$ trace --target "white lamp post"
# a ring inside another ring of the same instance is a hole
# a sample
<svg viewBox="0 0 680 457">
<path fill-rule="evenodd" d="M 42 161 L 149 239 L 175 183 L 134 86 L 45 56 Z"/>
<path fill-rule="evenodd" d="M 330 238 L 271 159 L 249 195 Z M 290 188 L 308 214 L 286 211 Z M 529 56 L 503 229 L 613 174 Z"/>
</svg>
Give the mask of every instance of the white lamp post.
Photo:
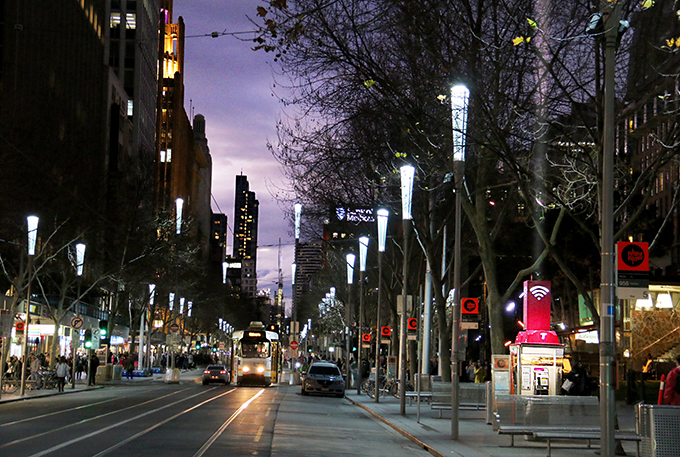
<svg viewBox="0 0 680 457">
<path fill-rule="evenodd" d="M 223 261 L 222 264 L 222 274 L 223 284 L 226 284 L 227 277 L 227 273 L 228 263 L 225 261 Z"/>
<path fill-rule="evenodd" d="M 39 221 L 39 217 L 35 216 L 27 216 L 28 247 L 27 278 L 26 301 L 25 309 L 26 319 L 24 328 L 23 349 L 23 361 L 21 377 L 20 395 L 23 396 L 25 392 L 26 376 L 26 368 L 28 365 L 28 341 L 30 318 L 30 305 L 32 270 L 33 257 L 35 254 L 35 249 L 37 241 L 37 233 Z"/>
<path fill-rule="evenodd" d="M 299 339 L 299 326 L 297 312 L 297 294 L 295 282 L 295 278 L 296 274 L 295 270 L 297 261 L 299 246 L 300 231 L 302 206 L 301 203 L 295 203 L 294 207 L 295 219 L 295 239 L 293 271 L 292 288 L 292 325 L 295 329 L 293 336 L 297 342 Z"/>
<path fill-rule="evenodd" d="M 378 290 L 378 298 L 376 316 L 376 348 L 375 371 L 375 402 L 379 403 L 379 386 L 380 360 L 381 326 L 380 319 L 381 301 L 382 279 L 382 259 L 386 246 L 387 227 L 389 216 L 389 210 L 382 208 L 377 210 L 378 234 L 378 261 L 379 267 Z"/>
<path fill-rule="evenodd" d="M 363 332 L 363 298 L 364 274 L 366 270 L 367 251 L 369 242 L 369 238 L 363 235 L 359 240 L 360 268 L 360 281 L 359 304 L 359 313 L 357 337 L 358 344 L 357 353 L 357 365 L 358 371 L 357 394 L 360 395 L 360 389 L 362 380 L 361 363 L 362 346 L 363 342 L 362 338 Z"/>
<path fill-rule="evenodd" d="M 453 137 L 453 159 L 455 187 L 454 269 L 453 276 L 454 300 L 452 318 L 451 387 L 452 408 L 451 429 L 452 440 L 458 440 L 459 434 L 459 418 L 458 414 L 459 398 L 459 346 L 461 311 L 460 301 L 461 293 L 460 289 L 461 283 L 461 261 L 462 203 L 461 199 L 462 189 L 462 182 L 464 174 L 465 148 L 469 95 L 469 89 L 463 85 L 452 86 L 451 93 L 452 121 Z"/>
<path fill-rule="evenodd" d="M 75 313 L 79 318 L 79 314 L 81 287 L 81 279 L 84 269 L 84 258 L 86 249 L 86 245 L 82 243 L 79 243 L 75 245 L 76 251 L 76 272 L 78 277 L 77 280 L 77 296 L 75 306 Z M 79 347 L 80 341 L 80 330 L 71 329 L 71 343 L 72 365 L 72 374 L 71 378 L 72 382 L 72 389 L 75 389 L 75 379 L 76 357 L 76 348 Z M 78 336 L 77 341 L 74 341 L 76 333 Z"/>
<path fill-rule="evenodd" d="M 407 302 L 408 262 L 408 241 L 412 223 L 411 221 L 412 217 L 411 211 L 412 207 L 413 187 L 415 172 L 415 168 L 410 165 L 405 165 L 400 168 L 401 182 L 402 210 L 403 236 L 404 236 L 403 247 L 403 273 L 402 296 L 403 309 L 400 318 L 400 331 L 399 370 L 400 414 L 406 415 L 405 404 L 406 364 L 406 330 L 407 312 L 406 308 Z"/>
<path fill-rule="evenodd" d="M 345 371 L 347 375 L 346 381 L 348 385 L 347 387 L 351 388 L 351 369 L 350 365 L 351 343 L 351 337 L 350 333 L 351 323 L 351 304 L 350 302 L 351 286 L 353 284 L 354 266 L 356 258 L 355 254 L 350 253 L 346 255 L 347 271 L 347 298 L 345 307 L 346 323 L 345 333 L 346 341 L 346 356 Z"/>
</svg>

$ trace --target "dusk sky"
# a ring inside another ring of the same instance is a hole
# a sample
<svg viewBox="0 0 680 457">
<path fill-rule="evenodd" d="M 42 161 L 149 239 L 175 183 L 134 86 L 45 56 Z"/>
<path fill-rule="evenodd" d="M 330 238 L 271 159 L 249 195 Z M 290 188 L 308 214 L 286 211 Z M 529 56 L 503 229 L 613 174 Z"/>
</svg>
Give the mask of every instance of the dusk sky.
<svg viewBox="0 0 680 457">
<path fill-rule="evenodd" d="M 212 191 L 215 200 L 212 204 L 213 211 L 226 214 L 231 229 L 234 215 L 235 178 L 239 173 L 246 175 L 259 201 L 258 287 L 276 290 L 278 277 L 278 245 L 281 238 L 283 258 L 284 294 L 286 304 L 291 302 L 291 265 L 293 261 L 294 243 L 292 225 L 285 217 L 283 208 L 275 201 L 273 194 L 287 188 L 281 168 L 266 147 L 267 141 L 276 142 L 276 121 L 282 114 L 282 108 L 274 94 L 274 79 L 270 65 L 274 55 L 252 51 L 253 41 L 242 41 L 230 35 L 223 35 L 216 38 L 195 35 L 209 35 L 213 32 L 228 33 L 249 31 L 255 29 L 246 16 L 254 19 L 258 2 L 253 0 L 174 0 L 173 23 L 182 16 L 186 26 L 185 57 L 185 110 L 205 116 L 207 137 L 213 164 Z M 229 232 L 227 254 L 231 256 L 233 239 Z M 245 39 L 253 35 L 238 35 Z"/>
</svg>

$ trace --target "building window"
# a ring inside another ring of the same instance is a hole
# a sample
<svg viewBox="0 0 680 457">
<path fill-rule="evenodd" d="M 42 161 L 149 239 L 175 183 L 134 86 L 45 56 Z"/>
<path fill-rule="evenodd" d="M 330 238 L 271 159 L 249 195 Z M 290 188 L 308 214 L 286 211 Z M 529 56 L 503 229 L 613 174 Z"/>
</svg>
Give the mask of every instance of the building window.
<svg viewBox="0 0 680 457">
<path fill-rule="evenodd" d="M 136 29 L 136 14 L 134 13 L 126 13 L 126 29 L 130 29 L 132 30 Z"/>
<path fill-rule="evenodd" d="M 127 103 L 127 113 L 128 117 L 132 117 L 134 113 L 133 100 L 129 99 Z"/>
</svg>

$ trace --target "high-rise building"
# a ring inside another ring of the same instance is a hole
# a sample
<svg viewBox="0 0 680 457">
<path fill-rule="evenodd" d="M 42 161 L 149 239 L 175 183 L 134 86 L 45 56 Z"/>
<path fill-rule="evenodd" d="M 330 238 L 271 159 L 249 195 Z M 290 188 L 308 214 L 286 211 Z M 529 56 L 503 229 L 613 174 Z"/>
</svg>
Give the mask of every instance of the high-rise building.
<svg viewBox="0 0 680 457">
<path fill-rule="evenodd" d="M 259 204 L 254 191 L 250 191 L 247 176 L 240 175 L 236 177 L 236 187 L 234 221 L 234 234 L 233 257 L 242 261 L 242 283 L 241 287 L 246 296 L 254 298 L 257 294 L 257 239 Z"/>
</svg>

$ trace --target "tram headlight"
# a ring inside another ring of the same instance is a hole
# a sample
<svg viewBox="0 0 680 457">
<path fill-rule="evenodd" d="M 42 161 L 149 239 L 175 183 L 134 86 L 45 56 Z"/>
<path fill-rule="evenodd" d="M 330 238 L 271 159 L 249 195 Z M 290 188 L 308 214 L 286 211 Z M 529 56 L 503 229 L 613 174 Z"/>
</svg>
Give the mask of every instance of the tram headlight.
<svg viewBox="0 0 680 457">
<path fill-rule="evenodd" d="M 243 369 L 242 369 L 244 373 L 246 373 L 250 371 L 250 368 L 247 366 L 243 366 Z"/>
<path fill-rule="evenodd" d="M 257 372 L 260 373 L 264 373 L 265 369 L 263 366 L 259 366 L 258 368 L 257 366 Z"/>
</svg>

